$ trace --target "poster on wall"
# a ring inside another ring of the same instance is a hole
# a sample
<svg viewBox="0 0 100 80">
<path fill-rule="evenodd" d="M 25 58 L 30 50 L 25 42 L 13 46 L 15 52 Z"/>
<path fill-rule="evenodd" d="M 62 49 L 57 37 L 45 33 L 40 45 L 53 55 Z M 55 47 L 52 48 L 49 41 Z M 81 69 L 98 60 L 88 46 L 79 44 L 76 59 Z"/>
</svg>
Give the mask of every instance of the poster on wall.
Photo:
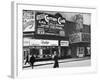
<svg viewBox="0 0 100 80">
<path fill-rule="evenodd" d="M 23 13 L 22 12 L 23 19 L 22 17 L 23 25 L 22 23 L 23 27 L 23 32 L 34 32 L 35 30 L 35 12 L 31 10 L 24 10 L 22 11 Z"/>
<path fill-rule="evenodd" d="M 95 17 L 96 9 L 94 8 L 85 8 L 57 6 L 37 5 L 27 4 L 23 3 L 19 3 L 13 2 L 12 14 L 14 19 L 12 21 L 12 28 L 14 25 L 12 36 L 13 41 L 11 42 L 13 43 L 12 48 L 12 57 L 12 72 L 11 74 L 13 78 L 20 77 L 39 76 L 37 77 L 48 75 L 55 74 L 74 73 L 78 73 L 95 71 L 96 67 L 95 62 L 96 64 L 96 54 L 92 53 L 91 49 L 92 44 L 92 40 L 91 35 L 93 33 L 91 29 L 93 28 L 95 31 L 94 27 L 96 27 L 96 21 Z M 79 56 L 82 55 L 81 57 Z"/>
</svg>

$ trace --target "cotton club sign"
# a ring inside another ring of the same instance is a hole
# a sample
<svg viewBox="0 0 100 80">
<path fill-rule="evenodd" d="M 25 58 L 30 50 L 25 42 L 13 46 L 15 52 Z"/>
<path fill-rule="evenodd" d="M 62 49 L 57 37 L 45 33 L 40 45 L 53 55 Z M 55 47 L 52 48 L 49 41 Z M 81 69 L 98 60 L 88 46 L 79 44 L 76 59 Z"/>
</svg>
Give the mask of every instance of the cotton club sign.
<svg viewBox="0 0 100 80">
<path fill-rule="evenodd" d="M 48 15 L 50 14 L 46 14 L 42 13 L 44 14 L 40 14 L 36 16 L 36 20 L 43 20 L 44 19 L 47 23 L 53 21 L 58 23 L 59 24 L 65 23 L 65 19 L 64 19 L 60 17 L 57 18 L 53 16 Z"/>
<path fill-rule="evenodd" d="M 40 34 L 53 35 L 61 36 L 65 36 L 64 28 L 65 20 L 62 16 L 58 15 L 53 15 L 46 13 L 37 13 L 36 16 L 36 21 L 37 29 L 37 33 Z"/>
</svg>

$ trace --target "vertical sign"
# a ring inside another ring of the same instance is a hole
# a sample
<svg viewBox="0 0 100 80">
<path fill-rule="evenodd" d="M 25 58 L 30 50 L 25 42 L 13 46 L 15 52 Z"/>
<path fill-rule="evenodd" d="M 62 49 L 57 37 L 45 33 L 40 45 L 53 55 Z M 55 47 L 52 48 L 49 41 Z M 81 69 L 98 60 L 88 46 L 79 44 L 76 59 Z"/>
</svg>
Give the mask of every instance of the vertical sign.
<svg viewBox="0 0 100 80">
<path fill-rule="evenodd" d="M 29 10 L 23 10 L 23 30 L 24 32 L 35 31 L 35 11 Z"/>
</svg>

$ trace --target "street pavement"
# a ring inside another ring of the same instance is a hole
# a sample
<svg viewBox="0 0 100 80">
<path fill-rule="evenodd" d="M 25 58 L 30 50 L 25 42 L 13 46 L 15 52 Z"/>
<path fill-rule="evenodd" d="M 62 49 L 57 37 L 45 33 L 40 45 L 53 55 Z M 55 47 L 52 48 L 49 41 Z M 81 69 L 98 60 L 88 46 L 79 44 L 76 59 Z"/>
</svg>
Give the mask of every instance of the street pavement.
<svg viewBox="0 0 100 80">
<path fill-rule="evenodd" d="M 75 58 L 67 59 L 59 60 L 59 68 L 68 67 L 77 67 L 86 66 L 90 66 L 91 64 L 91 59 L 88 57 L 84 57 L 86 58 Z M 35 62 L 34 65 L 34 69 L 40 69 L 45 68 L 43 69 L 48 68 L 53 68 L 54 62 L 55 61 L 51 60 L 49 61 L 45 61 Z M 27 70 L 28 69 L 32 69 L 29 64 L 24 65 L 24 68 L 23 69 Z"/>
</svg>

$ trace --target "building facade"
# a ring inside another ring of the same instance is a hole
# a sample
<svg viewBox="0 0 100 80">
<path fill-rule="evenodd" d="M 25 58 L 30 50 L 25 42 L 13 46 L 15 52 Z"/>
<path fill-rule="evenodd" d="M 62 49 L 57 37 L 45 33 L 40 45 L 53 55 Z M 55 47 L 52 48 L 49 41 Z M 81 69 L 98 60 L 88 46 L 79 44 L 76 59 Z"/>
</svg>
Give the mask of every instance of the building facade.
<svg viewBox="0 0 100 80">
<path fill-rule="evenodd" d="M 23 10 L 23 54 L 24 58 L 28 55 L 32 55 L 33 53 L 36 57 L 37 58 L 46 59 L 50 58 L 51 59 L 54 52 L 55 50 L 58 54 L 59 58 L 76 57 L 83 57 L 89 55 L 90 55 L 90 36 L 90 25 L 87 25 L 83 24 L 83 17 L 81 15 L 77 15 L 76 18 L 75 22 L 71 22 L 66 20 L 60 13 L 56 12 L 55 14 L 50 14 L 53 12 L 41 11 Z"/>
<path fill-rule="evenodd" d="M 90 56 L 91 52 L 91 40 L 90 42 L 91 38 L 91 37 L 90 33 L 91 35 L 90 28 L 92 26 L 83 24 L 83 16 L 79 14 L 80 15 L 76 15 L 76 19 L 75 22 L 67 22 L 68 28 L 67 26 L 68 31 L 67 32 L 69 37 L 70 47 L 69 45 L 70 49 L 70 50 L 72 57 L 81 57 Z"/>
<path fill-rule="evenodd" d="M 23 22 L 23 28 L 24 26 L 23 35 L 24 42 L 23 45 L 24 43 L 23 50 L 24 50 L 23 54 L 25 58 L 28 54 L 29 55 L 35 54 L 36 58 L 52 58 L 52 56 L 55 50 L 58 54 L 59 58 L 63 57 L 67 57 L 69 55 L 67 55 L 69 43 L 68 38 L 69 37 L 65 36 L 65 30 L 64 28 L 66 23 L 65 18 L 64 18 L 58 13 L 57 13 L 54 15 L 47 13 L 44 11 L 45 12 L 37 11 L 31 11 L 23 10 L 23 21 L 27 20 L 25 21 L 27 22 Z"/>
</svg>

